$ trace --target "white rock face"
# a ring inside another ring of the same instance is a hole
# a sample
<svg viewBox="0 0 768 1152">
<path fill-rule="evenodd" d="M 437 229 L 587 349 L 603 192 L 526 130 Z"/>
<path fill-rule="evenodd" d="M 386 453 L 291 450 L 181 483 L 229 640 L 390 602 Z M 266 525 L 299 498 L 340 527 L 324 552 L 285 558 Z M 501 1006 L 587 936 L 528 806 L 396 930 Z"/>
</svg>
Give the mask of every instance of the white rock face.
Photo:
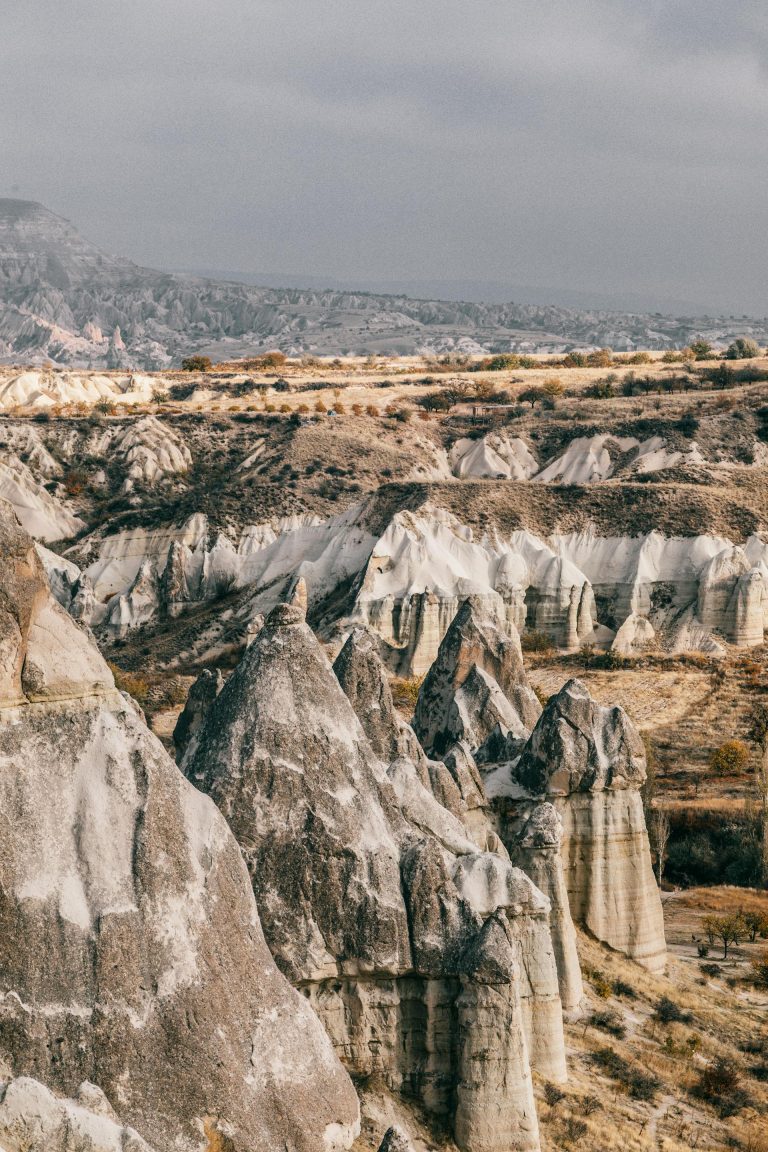
<svg viewBox="0 0 768 1152">
<path fill-rule="evenodd" d="M 533 795 L 553 802 L 563 822 L 562 858 L 569 905 L 573 917 L 601 940 L 652 970 L 662 970 L 667 956 L 660 896 L 653 874 L 640 788 L 646 777 L 645 753 L 641 739 L 621 708 L 605 708 L 595 703 L 581 683 L 571 680 L 548 703 L 514 770 L 514 778 Z"/>
<path fill-rule="evenodd" d="M 327 521 L 307 516 L 245 527 L 238 540 L 212 534 L 205 516 L 196 515 L 180 526 L 153 530 L 135 529 L 81 542 L 71 556 L 84 570 L 95 596 L 90 625 L 118 635 L 160 614 L 176 615 L 231 588 L 252 588 L 252 612 L 266 614 L 304 578 L 310 610 L 339 589 L 354 581 L 354 601 L 347 622 L 372 628 L 388 643 L 388 664 L 405 676 L 425 674 L 462 600 L 468 596 L 485 597 L 489 606 L 500 603 L 504 626 L 547 633 L 557 646 L 570 651 L 588 642 L 630 653 L 652 643 L 672 652 L 698 648 L 716 651 L 722 640 L 740 646 L 759 644 L 768 623 L 768 542 L 754 535 L 740 548 L 719 537 L 666 538 L 656 531 L 639 537 L 605 537 L 589 531 L 540 538 L 527 531 L 477 533 L 440 508 L 396 513 L 378 539 L 369 530 L 365 503 Z M 141 575 L 139 604 L 131 591 L 141 568 L 148 563 Z"/>
<path fill-rule="evenodd" d="M 355 1093 L 315 1016 L 275 968 L 263 938 L 249 879 L 234 839 L 214 805 L 188 784 L 126 698 L 115 690 L 111 673 L 86 633 L 52 600 L 34 544 L 18 525 L 7 503 L 0 506 L 0 810 L 9 815 L 0 861 L 0 1061 L 17 1076 L 33 1075 L 55 1091 L 67 1092 L 85 1076 L 120 1107 L 120 1116 L 157 1149 L 200 1152 L 204 1123 L 228 1133 L 234 1152 L 337 1152 L 350 1146 L 359 1126 Z"/>
<path fill-rule="evenodd" d="M 76 1099 L 61 1099 L 54 1096 L 44 1085 L 33 1079 L 21 1077 L 0 1086 L 0 1146 L 4 1152 L 154 1152 L 136 1131 L 121 1124 L 103 1093 L 94 1085 L 83 1083 Z"/>
<path fill-rule="evenodd" d="M 22 524 L 31 535 L 44 542 L 51 542 L 75 536 L 84 526 L 82 520 L 72 514 L 62 503 L 49 493 L 35 477 L 29 467 L 16 456 L 0 456 L 0 499 L 10 503 Z"/>
<path fill-rule="evenodd" d="M 520 481 L 530 479 L 539 469 L 538 462 L 527 444 L 520 437 L 509 437 L 502 433 L 492 433 L 479 439 L 460 439 L 452 445 L 448 455 L 453 475 L 459 478 L 500 478 Z"/>
<path fill-rule="evenodd" d="M 351 682 L 360 666 L 374 695 L 364 719 L 386 760 L 377 756 L 321 648 L 295 605 L 276 608 L 211 706 L 187 771 L 217 801 L 242 845 L 259 900 L 267 938 L 280 967 L 308 994 L 344 1063 L 359 1076 L 381 1075 L 391 1089 L 419 1098 L 425 1109 L 451 1123 L 460 1147 L 468 1152 L 498 1152 L 539 1147 L 531 1083 L 531 1066 L 553 1079 L 565 1076 L 561 1010 L 554 951 L 548 926 L 549 902 L 503 852 L 481 852 L 461 820 L 436 801 L 428 768 L 401 757 L 385 763 L 403 747 L 403 734 L 387 715 L 376 717 L 376 705 L 389 714 L 389 701 L 363 653 L 348 648 L 336 663 L 350 695 L 362 707 L 367 691 Z"/>
</svg>

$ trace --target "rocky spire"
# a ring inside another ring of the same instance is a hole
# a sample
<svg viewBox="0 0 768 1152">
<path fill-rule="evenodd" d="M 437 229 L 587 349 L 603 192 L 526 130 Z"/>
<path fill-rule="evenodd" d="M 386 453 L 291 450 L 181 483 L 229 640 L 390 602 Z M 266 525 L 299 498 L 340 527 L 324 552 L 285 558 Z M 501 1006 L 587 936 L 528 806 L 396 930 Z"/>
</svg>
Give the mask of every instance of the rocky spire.
<svg viewBox="0 0 768 1152">
<path fill-rule="evenodd" d="M 279 965 L 308 995 L 347 1065 L 358 1076 L 380 1075 L 390 1088 L 416 1092 L 426 1109 L 454 1126 L 460 1147 L 470 1152 L 539 1147 L 531 1084 L 531 1067 L 556 1080 L 565 1074 L 560 998 L 548 921 L 549 902 L 505 855 L 479 851 L 462 823 L 438 802 L 411 760 L 400 757 L 388 764 L 375 753 L 320 644 L 296 607 L 282 605 L 272 613 L 211 708 L 188 771 L 218 803 L 243 847 L 269 943 Z M 383 751 L 398 747 L 391 703 L 363 637 L 336 664 Z M 489 1051 L 486 1031 L 491 1013 L 504 1037 L 500 1050 Z M 370 692 L 374 707 L 365 712 L 365 692 Z"/>
<path fill-rule="evenodd" d="M 483 599 L 470 597 L 462 603 L 441 644 L 437 656 L 421 687 L 414 717 L 414 728 L 428 754 L 441 755 L 456 741 L 465 739 L 473 750 L 481 746 L 497 725 L 516 738 L 526 738 L 542 710 L 528 683 L 523 664 L 519 638 L 510 625 L 506 634 L 491 616 Z"/>
<path fill-rule="evenodd" d="M 587 927 L 597 938 L 654 970 L 664 967 L 666 953 L 660 896 L 653 875 L 640 789 L 647 775 L 643 741 L 622 708 L 599 706 L 580 682 L 572 679 L 548 702 L 514 770 L 515 779 L 531 794 L 551 801 L 556 807 L 564 825 L 562 847 L 563 865 L 570 909 L 575 921 Z"/>
<path fill-rule="evenodd" d="M 15 816 L 5 827 L 0 869 L 0 1062 L 20 1076 L 32 1074 L 50 1090 L 68 1093 L 85 1078 L 120 1104 L 121 1118 L 157 1149 L 199 1150 L 203 1120 L 227 1132 L 232 1149 L 307 1152 L 350 1147 L 359 1125 L 355 1093 L 311 1009 L 277 971 L 264 941 L 248 876 L 235 841 L 216 807 L 187 783 L 130 703 L 115 690 L 110 672 L 89 637 L 50 596 L 36 551 L 5 503 L 0 506 L 0 809 Z"/>
</svg>

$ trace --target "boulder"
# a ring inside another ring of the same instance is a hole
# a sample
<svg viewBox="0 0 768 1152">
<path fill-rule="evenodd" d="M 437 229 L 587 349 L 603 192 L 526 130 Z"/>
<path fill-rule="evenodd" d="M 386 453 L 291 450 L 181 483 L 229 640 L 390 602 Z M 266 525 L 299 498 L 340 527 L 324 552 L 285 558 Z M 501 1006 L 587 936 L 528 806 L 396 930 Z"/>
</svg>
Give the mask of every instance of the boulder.
<svg viewBox="0 0 768 1152">
<path fill-rule="evenodd" d="M 37 552 L 5 504 L 0 506 L 0 809 L 7 816 L 0 855 L 0 1061 L 15 1077 L 33 1077 L 54 1092 L 71 1095 L 84 1080 L 94 1083 L 119 1110 L 121 1118 L 157 1149 L 197 1152 L 206 1145 L 205 1129 L 226 1131 L 233 1152 L 329 1152 L 349 1147 L 359 1127 L 356 1093 L 312 1011 L 275 967 L 264 940 L 248 876 L 235 840 L 215 806 L 186 781 L 128 700 L 115 690 L 110 672 L 87 634 L 52 599 Z"/>
</svg>

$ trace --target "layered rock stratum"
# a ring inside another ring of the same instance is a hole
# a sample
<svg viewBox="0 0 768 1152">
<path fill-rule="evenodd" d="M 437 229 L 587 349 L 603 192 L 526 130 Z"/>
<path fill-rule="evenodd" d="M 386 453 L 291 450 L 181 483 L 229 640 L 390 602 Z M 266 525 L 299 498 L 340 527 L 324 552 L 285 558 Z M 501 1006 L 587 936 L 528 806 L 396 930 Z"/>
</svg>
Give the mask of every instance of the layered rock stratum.
<svg viewBox="0 0 768 1152">
<path fill-rule="evenodd" d="M 316 1152 L 349 1148 L 358 1126 L 356 1095 L 316 1017 L 276 968 L 265 944 L 248 876 L 234 838 L 214 805 L 186 782 L 129 700 L 115 690 L 112 675 L 93 643 L 51 596 L 39 555 L 4 502 L 0 516 L 0 808 L 7 818 L 0 861 L 0 1060 L 16 1077 L 33 1077 L 46 1087 L 32 1088 L 27 1080 L 14 1080 L 0 1109 L 0 1133 L 13 1144 L 25 1098 L 40 1100 L 45 1117 L 28 1121 L 39 1143 L 22 1147 L 52 1147 L 74 1105 L 54 1104 L 45 1092 L 73 1095 L 84 1080 L 99 1087 L 119 1113 L 158 1152 L 171 1147 L 186 1152 L 208 1147 L 216 1132 L 234 1150 Z M 145 1148 L 138 1138 L 113 1132 L 105 1146 Z"/>
</svg>

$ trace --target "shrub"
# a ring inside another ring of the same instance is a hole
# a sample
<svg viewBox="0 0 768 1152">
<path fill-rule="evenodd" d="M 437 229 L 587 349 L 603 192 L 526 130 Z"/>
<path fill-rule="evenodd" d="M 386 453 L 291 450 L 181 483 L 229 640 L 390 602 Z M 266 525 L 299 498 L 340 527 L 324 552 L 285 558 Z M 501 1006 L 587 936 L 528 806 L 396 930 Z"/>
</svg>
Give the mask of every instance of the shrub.
<svg viewBox="0 0 768 1152">
<path fill-rule="evenodd" d="M 110 400 L 103 399 L 97 402 L 94 406 L 94 411 L 106 415 L 113 415 L 116 411 L 116 405 Z M 153 399 L 157 400 L 159 394 L 155 394 Z M 160 394 L 165 396 L 167 400 L 167 394 Z"/>
<path fill-rule="evenodd" d="M 768 987 L 768 951 L 764 951 L 759 956 L 751 958 L 751 966 L 754 978 L 756 982 L 763 987 Z"/>
<path fill-rule="evenodd" d="M 374 404 L 367 405 L 365 410 L 367 415 L 370 417 L 376 417 L 379 415 L 379 411 Z"/>
<path fill-rule="evenodd" d="M 612 984 L 612 988 L 614 995 L 631 999 L 637 999 L 638 993 L 634 987 L 621 979 L 617 977 Z"/>
<path fill-rule="evenodd" d="M 730 360 L 736 360 L 753 358 L 760 355 L 760 349 L 757 343 L 752 339 L 741 337 L 733 341 L 728 347 L 725 353 L 725 357 Z"/>
<path fill-rule="evenodd" d="M 586 970 L 586 974 L 596 994 L 603 999 L 608 999 L 612 994 L 613 990 L 611 982 L 607 979 L 603 973 L 597 970 Z"/>
<path fill-rule="evenodd" d="M 592 1057 L 594 1063 L 607 1075 L 621 1084 L 631 1097 L 638 1100 L 647 1101 L 652 1101 L 661 1085 L 659 1080 L 654 1075 L 645 1072 L 631 1064 L 611 1048 L 604 1048 L 594 1053 Z"/>
<path fill-rule="evenodd" d="M 721 776 L 737 774 L 745 770 L 749 762 L 750 754 L 748 746 L 740 740 L 732 739 L 724 743 L 713 752 L 710 758 L 710 767 L 716 774 Z"/>
<path fill-rule="evenodd" d="M 131 696 L 142 706 L 146 705 L 149 695 L 149 685 L 143 678 L 121 668 L 110 662 L 109 667 L 113 675 L 117 689 L 126 692 Z"/>
<path fill-rule="evenodd" d="M 613 354 L 611 348 L 603 348 L 588 354 L 587 359 L 587 364 L 591 367 L 611 367 L 613 360 Z"/>
<path fill-rule="evenodd" d="M 741 1072 L 732 1059 L 721 1054 L 700 1070 L 698 1080 L 692 1090 L 694 1095 L 714 1105 L 722 1118 L 733 1115 L 747 1105 L 749 1101 L 742 1087 L 741 1080 Z"/>
<path fill-rule="evenodd" d="M 543 381 L 542 390 L 547 397 L 557 397 L 562 395 L 565 389 L 561 380 L 557 377 L 548 377 Z"/>
<path fill-rule="evenodd" d="M 210 357 L 201 355 L 195 355 L 184 358 L 181 362 L 181 368 L 183 371 L 196 372 L 207 372 L 211 370 L 212 364 Z"/>
<path fill-rule="evenodd" d="M 611 1009 L 606 1009 L 592 1013 L 589 1021 L 592 1026 L 615 1036 L 620 1039 L 626 1035 L 626 1025 L 619 1013 Z"/>
<path fill-rule="evenodd" d="M 452 395 L 446 390 L 427 393 L 418 398 L 418 402 L 421 407 L 427 411 L 447 411 L 453 406 L 453 400 Z"/>
<path fill-rule="evenodd" d="M 392 695 L 396 706 L 412 711 L 415 709 L 421 685 L 423 678 L 415 677 L 408 678 L 397 678 L 392 681 Z"/>
<path fill-rule="evenodd" d="M 608 399 L 615 396 L 615 390 L 612 382 L 607 379 L 597 381 L 584 390 L 584 395 L 589 398 L 596 399 Z"/>
<path fill-rule="evenodd" d="M 523 633 L 521 637 L 521 647 L 524 652 L 550 653 L 554 651 L 554 644 L 552 640 L 546 633 L 540 631 L 532 630 Z"/>
<path fill-rule="evenodd" d="M 87 474 L 81 469 L 77 468 L 73 468 L 66 473 L 63 479 L 64 488 L 68 495 L 73 496 L 77 496 L 83 491 L 88 479 Z"/>
<path fill-rule="evenodd" d="M 318 399 L 314 406 L 314 410 L 318 413 L 323 414 L 327 412 L 328 410 L 326 406 L 322 400 Z"/>
<path fill-rule="evenodd" d="M 653 1014 L 656 1019 L 665 1024 L 676 1022 L 688 1023 L 691 1019 L 691 1015 L 682 1011 L 677 1003 L 666 996 L 662 996 L 657 1002 Z"/>
<path fill-rule="evenodd" d="M 545 1082 L 543 1092 L 545 1101 L 550 1108 L 553 1108 L 565 1098 L 565 1093 L 556 1085 L 550 1082 Z"/>
</svg>

